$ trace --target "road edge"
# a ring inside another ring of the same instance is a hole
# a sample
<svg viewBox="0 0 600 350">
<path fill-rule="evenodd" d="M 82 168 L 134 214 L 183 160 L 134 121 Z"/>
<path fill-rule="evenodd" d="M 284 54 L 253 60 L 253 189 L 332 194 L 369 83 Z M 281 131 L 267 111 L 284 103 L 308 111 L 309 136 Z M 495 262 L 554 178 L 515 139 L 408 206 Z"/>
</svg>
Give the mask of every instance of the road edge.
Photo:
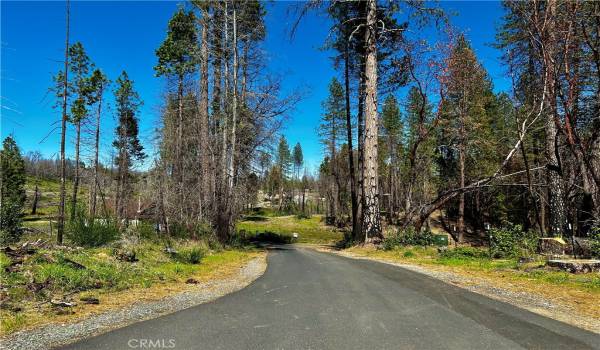
<svg viewBox="0 0 600 350">
<path fill-rule="evenodd" d="M 517 292 L 492 285 L 482 285 L 480 278 L 474 278 L 448 271 L 441 271 L 427 268 L 426 266 L 403 263 L 388 260 L 362 256 L 348 252 L 336 250 L 330 247 L 320 246 L 311 246 L 305 245 L 304 247 L 318 251 L 353 259 L 374 261 L 407 269 L 439 280 L 443 282 L 499 301 L 504 302 L 539 315 L 577 327 L 600 335 L 600 321 L 589 316 L 575 313 L 568 306 L 559 304 L 537 295 L 526 292 Z"/>
</svg>

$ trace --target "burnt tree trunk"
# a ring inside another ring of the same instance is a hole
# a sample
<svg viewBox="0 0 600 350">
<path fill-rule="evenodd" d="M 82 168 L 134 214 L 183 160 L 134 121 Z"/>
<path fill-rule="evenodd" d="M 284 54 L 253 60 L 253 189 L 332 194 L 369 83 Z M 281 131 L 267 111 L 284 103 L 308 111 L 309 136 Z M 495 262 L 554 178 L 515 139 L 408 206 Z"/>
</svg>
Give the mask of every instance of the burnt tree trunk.
<svg viewBox="0 0 600 350">
<path fill-rule="evenodd" d="M 76 121 L 76 131 L 75 154 L 75 172 L 73 185 L 73 189 L 71 202 L 71 211 L 70 216 L 71 220 L 75 219 L 76 210 L 77 202 L 77 197 L 79 185 L 79 177 L 80 179 L 79 173 L 80 165 L 79 167 L 80 159 L 80 151 L 81 129 L 81 121 Z"/>
<path fill-rule="evenodd" d="M 351 202 L 352 237 L 356 237 L 358 234 L 357 216 L 358 214 L 358 203 L 356 187 L 356 177 L 355 172 L 353 148 L 352 125 L 350 107 L 350 95 L 349 72 L 349 38 L 347 38 L 345 46 L 344 57 L 344 68 L 345 90 L 346 123 L 348 148 L 348 158 L 350 178 Z"/>
<path fill-rule="evenodd" d="M 60 154 L 61 179 L 60 184 L 60 194 L 59 207 L 57 231 L 57 243 L 62 244 L 63 240 L 65 213 L 66 178 L 66 169 L 65 146 L 66 133 L 67 111 L 68 76 L 68 61 L 69 39 L 70 1 L 66 0 L 66 29 L 64 61 L 64 71 L 63 94 L 61 129 Z"/>
<path fill-rule="evenodd" d="M 382 238 L 381 220 L 379 206 L 378 169 L 378 123 L 377 100 L 377 47 L 376 42 L 377 20 L 377 9 L 376 0 L 367 0 L 367 16 L 365 44 L 366 42 L 365 83 L 365 126 L 364 159 L 363 169 L 364 173 L 364 200 L 365 206 L 363 212 L 363 225 L 362 229 L 365 242 L 368 243 Z"/>
</svg>

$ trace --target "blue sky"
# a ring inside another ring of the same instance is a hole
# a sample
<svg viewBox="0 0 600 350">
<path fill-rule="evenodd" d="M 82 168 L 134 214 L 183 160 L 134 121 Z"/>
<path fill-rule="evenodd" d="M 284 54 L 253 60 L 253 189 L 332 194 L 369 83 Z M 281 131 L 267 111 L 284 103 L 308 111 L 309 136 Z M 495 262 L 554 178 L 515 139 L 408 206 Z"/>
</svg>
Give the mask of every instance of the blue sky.
<svg viewBox="0 0 600 350">
<path fill-rule="evenodd" d="M 47 94 L 52 75 L 61 68 L 64 45 L 65 3 L 60 1 L 24 2 L 1 1 L 1 8 L 1 125 L 2 138 L 12 133 L 24 152 L 38 150 L 48 157 L 56 155 L 59 147 L 58 130 L 50 134 L 60 117 L 59 111 L 52 108 L 54 97 Z M 95 64 L 104 70 L 113 80 L 125 69 L 132 79 L 144 103 L 140 113 L 140 135 L 145 146 L 151 149 L 163 88 L 163 80 L 154 76 L 153 66 L 156 62 L 154 52 L 164 38 L 167 21 L 178 6 L 177 1 L 99 2 L 73 1 L 71 5 L 71 42 L 81 41 Z M 319 49 L 327 36 L 329 25 L 327 19 L 314 13 L 308 15 L 301 24 L 294 40 L 290 41 L 288 31 L 293 18 L 286 14 L 293 2 L 270 2 L 267 6 L 267 36 L 264 46 L 269 71 L 283 76 L 283 94 L 299 88 L 307 92 L 282 131 L 291 145 L 301 142 L 308 165 L 313 170 L 320 162 L 322 149 L 316 132 L 321 112 L 321 101 L 327 96 L 327 86 L 332 77 L 337 75 L 332 66 L 329 53 Z M 452 18 L 452 23 L 465 32 L 480 59 L 493 79 L 497 91 L 505 90 L 509 87 L 499 58 L 500 53 L 489 45 L 494 41 L 495 29 L 502 15 L 500 2 L 448 2 L 440 3 L 445 9 L 457 11 L 458 15 Z M 102 118 L 104 161 L 108 160 L 115 124 L 113 111 L 108 109 Z M 72 141 L 73 132 L 69 129 L 68 138 Z"/>
</svg>

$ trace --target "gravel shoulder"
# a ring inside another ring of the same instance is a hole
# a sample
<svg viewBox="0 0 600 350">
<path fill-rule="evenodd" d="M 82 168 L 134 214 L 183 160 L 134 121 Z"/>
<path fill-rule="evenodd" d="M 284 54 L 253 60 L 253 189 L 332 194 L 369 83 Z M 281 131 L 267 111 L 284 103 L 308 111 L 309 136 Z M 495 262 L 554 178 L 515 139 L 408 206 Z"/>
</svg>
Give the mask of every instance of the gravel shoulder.
<svg viewBox="0 0 600 350">
<path fill-rule="evenodd" d="M 96 335 L 137 322 L 154 318 L 181 310 L 200 304 L 212 301 L 225 295 L 239 290 L 247 286 L 263 274 L 266 269 L 266 253 L 264 255 L 253 259 L 243 267 L 232 277 L 191 285 L 189 290 L 163 298 L 157 301 L 147 302 L 138 302 L 120 310 L 107 312 L 90 317 L 84 320 L 69 324 L 51 324 L 35 329 L 18 332 L 0 340 L 0 348 L 10 350 L 48 349 L 74 342 L 78 340 Z"/>
<path fill-rule="evenodd" d="M 365 257 L 354 253 L 336 250 L 326 246 L 306 246 L 320 251 L 334 254 L 354 259 L 370 260 L 401 267 L 416 272 L 438 279 L 447 283 L 497 300 L 508 303 L 546 317 L 559 321 L 593 332 L 600 334 L 600 317 L 592 317 L 578 313 L 576 310 L 569 306 L 528 292 L 518 291 L 500 287 L 483 278 L 448 271 L 444 271 L 439 267 L 416 265 L 370 257 Z"/>
</svg>

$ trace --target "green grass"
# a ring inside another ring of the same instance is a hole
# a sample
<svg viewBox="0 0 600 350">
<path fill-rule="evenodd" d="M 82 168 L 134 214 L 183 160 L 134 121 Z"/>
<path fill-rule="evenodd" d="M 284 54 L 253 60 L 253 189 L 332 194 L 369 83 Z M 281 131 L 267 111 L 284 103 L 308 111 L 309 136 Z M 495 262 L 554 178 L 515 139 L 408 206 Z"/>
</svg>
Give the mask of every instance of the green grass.
<svg viewBox="0 0 600 350">
<path fill-rule="evenodd" d="M 238 231 L 244 230 L 249 235 L 261 233 L 271 232 L 286 236 L 290 236 L 294 233 L 299 233 L 298 243 L 303 243 L 324 244 L 333 243 L 341 240 L 344 237 L 342 232 L 324 224 L 320 215 L 313 215 L 311 218 L 301 219 L 291 215 L 287 216 L 273 217 L 261 216 L 253 213 L 237 224 Z"/>
<path fill-rule="evenodd" d="M 2 331 L 9 334 L 18 330 L 22 328 L 26 323 L 27 319 L 24 314 L 14 314 L 6 312 L 0 312 L 1 319 L 1 323 Z"/>
<path fill-rule="evenodd" d="M 36 178 L 32 176 L 27 176 L 25 187 L 26 191 L 26 203 L 24 208 L 25 220 L 37 220 L 55 216 L 58 214 L 58 207 L 60 188 L 60 181 L 57 179 L 52 179 Z M 88 185 L 84 183 L 80 183 L 78 195 L 79 197 L 78 202 L 82 203 L 87 202 L 88 196 Z M 34 191 L 37 183 L 40 197 L 39 196 L 36 215 L 31 215 L 31 210 Z M 72 181 L 67 180 L 66 189 L 69 199 L 72 193 Z"/>
<path fill-rule="evenodd" d="M 0 326 L 4 333 L 10 333 L 40 319 L 57 317 L 52 310 L 39 311 L 35 305 L 63 295 L 76 295 L 81 292 L 90 294 L 109 296 L 116 292 L 139 288 L 149 288 L 155 285 L 184 281 L 187 277 L 210 276 L 218 277 L 219 272 L 241 264 L 257 254 L 258 250 L 252 249 L 222 250 L 209 252 L 207 244 L 202 241 L 189 241 L 179 240 L 171 242 L 171 246 L 179 253 L 174 257 L 164 252 L 164 243 L 145 241 L 122 249 L 134 249 L 139 262 L 124 262 L 117 259 L 115 248 L 106 247 L 82 249 L 41 249 L 30 255 L 26 255 L 23 265 L 18 271 L 2 274 L 0 284 L 6 288 L 7 304 L 20 307 L 23 311 L 2 310 L 3 314 Z M 0 253 L 0 268 L 4 269 L 12 260 L 3 253 Z M 45 286 L 41 290 L 34 292 L 31 287 L 36 284 Z M 31 319 L 23 318 L 26 313 Z M 86 268 L 81 268 L 77 264 L 82 264 Z"/>
</svg>

